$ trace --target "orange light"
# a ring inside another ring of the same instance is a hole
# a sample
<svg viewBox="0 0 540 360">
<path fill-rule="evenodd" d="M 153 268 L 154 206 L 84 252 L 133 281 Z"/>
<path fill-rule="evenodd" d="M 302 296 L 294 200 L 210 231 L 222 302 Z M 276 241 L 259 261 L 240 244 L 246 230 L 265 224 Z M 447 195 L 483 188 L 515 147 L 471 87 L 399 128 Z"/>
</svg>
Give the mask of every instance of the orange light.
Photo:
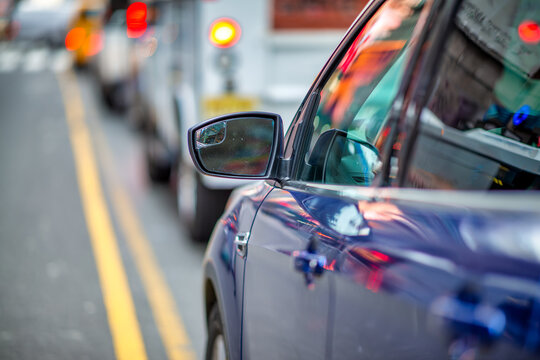
<svg viewBox="0 0 540 360">
<path fill-rule="evenodd" d="M 93 56 L 100 52 L 102 50 L 103 46 L 103 41 L 102 34 L 98 32 L 99 33 L 92 33 L 87 39 L 84 45 L 84 49 L 87 56 Z"/>
<path fill-rule="evenodd" d="M 73 51 L 77 50 L 82 47 L 84 42 L 85 42 L 86 36 L 86 32 L 85 28 L 78 27 L 71 29 L 67 34 L 65 40 L 65 45 L 67 50 L 69 51 Z"/>
<path fill-rule="evenodd" d="M 129 38 L 137 38 L 142 36 L 145 32 L 147 28 L 146 18 L 147 16 L 147 7 L 145 3 L 139 2 L 135 2 L 129 6 L 126 12 L 126 16 L 127 34 Z"/>
<path fill-rule="evenodd" d="M 522 41 L 526 43 L 535 44 L 540 42 L 540 26 L 536 22 L 529 20 L 525 20 L 519 25 L 518 30 L 519 35 Z"/>
<path fill-rule="evenodd" d="M 211 24 L 210 29 L 209 38 L 212 44 L 217 47 L 222 48 L 227 48 L 232 46 L 236 44 L 240 38 L 241 32 L 241 28 L 237 22 L 229 18 L 221 18 L 216 20 Z"/>
</svg>

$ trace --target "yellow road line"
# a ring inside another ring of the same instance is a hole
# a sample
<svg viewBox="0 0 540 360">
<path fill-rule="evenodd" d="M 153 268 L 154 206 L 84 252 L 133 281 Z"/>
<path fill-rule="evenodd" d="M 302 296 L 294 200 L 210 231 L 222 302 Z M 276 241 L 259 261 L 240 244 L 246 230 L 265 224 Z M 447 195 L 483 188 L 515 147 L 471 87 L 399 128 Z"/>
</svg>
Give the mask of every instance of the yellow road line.
<svg viewBox="0 0 540 360">
<path fill-rule="evenodd" d="M 98 170 L 94 156 L 89 132 L 84 120 L 84 109 L 74 73 L 71 70 L 59 75 L 59 82 L 64 101 L 67 121 L 70 133 L 82 203 L 96 263 L 116 356 L 118 360 L 147 360 L 146 352 L 136 315 L 135 308 L 115 236 L 100 183 Z"/>
<path fill-rule="evenodd" d="M 156 324 L 164 345 L 169 360 L 188 360 L 195 359 L 195 354 L 192 348 L 190 340 L 186 332 L 176 306 L 174 299 L 156 259 L 154 252 L 146 236 L 135 211 L 135 207 L 127 193 L 119 182 L 111 150 L 100 127 L 96 121 L 94 131 L 96 144 L 98 148 L 98 155 L 104 170 L 105 179 L 111 190 L 113 206 L 128 245 L 143 283 Z"/>
</svg>

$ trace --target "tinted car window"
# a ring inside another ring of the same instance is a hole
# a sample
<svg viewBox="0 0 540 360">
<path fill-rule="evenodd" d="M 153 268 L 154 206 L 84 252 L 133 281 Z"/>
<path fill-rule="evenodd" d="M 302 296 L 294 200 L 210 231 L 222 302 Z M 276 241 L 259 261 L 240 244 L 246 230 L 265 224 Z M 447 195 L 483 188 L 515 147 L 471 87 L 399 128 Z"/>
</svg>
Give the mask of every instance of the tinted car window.
<svg viewBox="0 0 540 360">
<path fill-rule="evenodd" d="M 413 31 L 421 15 L 427 11 L 431 1 L 413 0 L 395 0 L 384 3 L 359 34 L 321 91 L 321 100 L 312 124 L 309 148 L 301 166 L 300 180 L 327 183 L 369 186 L 382 167 L 380 151 L 388 133 L 384 129 L 390 107 L 398 90 L 401 77 L 412 42 Z"/>
<path fill-rule="evenodd" d="M 445 189 L 540 189 L 540 45 L 540 2 L 534 1 L 479 0 L 463 2 L 453 23 L 448 42 L 439 64 L 438 74 L 434 81 L 434 89 L 421 118 L 421 130 L 405 184 L 411 187 Z"/>
</svg>

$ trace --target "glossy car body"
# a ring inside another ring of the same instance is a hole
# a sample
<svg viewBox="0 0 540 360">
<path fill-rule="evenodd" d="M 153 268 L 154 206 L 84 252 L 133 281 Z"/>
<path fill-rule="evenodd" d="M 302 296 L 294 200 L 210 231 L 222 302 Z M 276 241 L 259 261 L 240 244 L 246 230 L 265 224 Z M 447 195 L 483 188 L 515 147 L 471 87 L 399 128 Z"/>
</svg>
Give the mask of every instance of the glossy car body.
<svg viewBox="0 0 540 360">
<path fill-rule="evenodd" d="M 229 359 L 444 359 L 506 359 L 540 357 L 540 196 L 539 103 L 528 95 L 536 93 L 540 52 L 517 32 L 499 32 L 514 39 L 499 47 L 484 28 L 510 13 L 519 14 L 509 26 L 521 29 L 523 17 L 539 22 L 540 4 L 521 7 L 524 2 L 416 1 L 372 1 L 356 21 L 317 78 L 284 137 L 279 135 L 281 118 L 265 113 L 232 114 L 192 128 L 188 135 L 193 160 L 204 174 L 266 180 L 235 191 L 214 230 L 204 261 L 204 293 L 211 341 L 221 330 Z M 255 118 L 273 123 L 277 139 L 254 138 L 262 127 L 250 126 Z M 269 145 L 267 167 L 249 167 L 260 155 L 251 148 Z M 249 142 L 233 159 L 224 146 L 236 138 Z M 352 106 L 351 122 L 362 125 L 357 128 L 342 126 Z M 514 56 L 513 45 L 529 51 L 528 55 Z M 228 166 L 240 157 L 247 159 L 243 167 Z M 221 160 L 208 162 L 212 146 Z M 340 161 L 333 160 L 332 150 L 338 142 Z M 220 315 L 221 328 L 214 326 L 216 307 Z M 326 115 L 332 120 L 332 126 L 323 126 Z M 249 136 L 239 136 L 238 123 Z M 210 340 L 208 357 L 215 346 Z"/>
</svg>

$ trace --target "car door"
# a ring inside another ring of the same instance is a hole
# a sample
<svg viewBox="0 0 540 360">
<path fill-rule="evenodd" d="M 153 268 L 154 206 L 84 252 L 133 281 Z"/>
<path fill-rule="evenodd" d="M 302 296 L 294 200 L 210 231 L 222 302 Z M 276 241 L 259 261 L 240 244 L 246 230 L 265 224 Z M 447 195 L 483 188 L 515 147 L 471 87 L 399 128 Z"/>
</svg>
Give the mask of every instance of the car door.
<svg viewBox="0 0 540 360">
<path fill-rule="evenodd" d="M 380 7 L 372 7 L 372 16 L 359 23 L 352 31 L 333 63 L 322 75 L 318 84 L 314 88 L 298 120 L 293 126 L 289 143 L 295 148 L 293 162 L 294 176 L 282 186 L 275 186 L 263 202 L 252 225 L 245 262 L 242 343 L 244 359 L 269 359 L 300 358 L 327 359 L 332 357 L 332 339 L 335 307 L 335 284 L 330 275 L 349 241 L 364 241 L 371 236 L 358 208 L 359 196 L 368 202 L 375 184 L 382 176 L 385 159 L 384 153 L 391 126 L 391 119 L 388 115 L 393 105 L 415 47 L 415 39 L 429 11 L 431 1 L 414 2 L 394 0 L 383 2 Z M 341 185 L 347 185 L 353 189 L 354 196 L 350 197 Z"/>
<path fill-rule="evenodd" d="M 523 2 L 463 1 L 442 38 L 432 35 L 427 44 L 441 44 L 425 50 L 425 57 L 437 61 L 422 61 L 415 72 L 426 87 L 410 95 L 417 107 L 417 129 L 398 137 L 393 146 L 400 168 L 392 187 L 377 190 L 368 201 L 357 194 L 357 206 L 371 235 L 362 239 L 343 238 L 333 269 L 328 274 L 335 290 L 331 313 L 334 320 L 331 344 L 332 359 L 519 359 L 538 358 L 538 315 L 533 312 L 539 301 L 539 261 L 534 249 L 540 222 L 538 206 L 540 182 L 538 147 L 538 102 L 537 77 L 526 64 L 540 64 L 540 52 L 519 35 L 518 27 L 525 21 L 540 21 L 540 5 Z M 501 25 L 500 32 L 511 38 L 507 49 L 495 44 L 494 35 L 480 24 L 495 23 Z M 516 48 L 529 55 L 514 57 Z M 516 66 L 527 71 L 515 72 Z"/>
</svg>

